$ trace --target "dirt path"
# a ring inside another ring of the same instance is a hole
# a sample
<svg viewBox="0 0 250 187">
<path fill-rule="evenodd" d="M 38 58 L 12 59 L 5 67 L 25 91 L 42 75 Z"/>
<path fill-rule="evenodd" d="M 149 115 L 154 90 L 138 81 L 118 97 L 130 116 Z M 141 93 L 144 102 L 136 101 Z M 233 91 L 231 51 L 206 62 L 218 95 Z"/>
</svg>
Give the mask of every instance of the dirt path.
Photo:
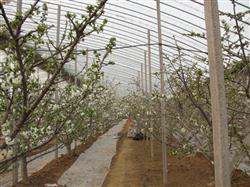
<svg viewBox="0 0 250 187">
<path fill-rule="evenodd" d="M 149 146 L 145 141 L 135 141 L 127 138 L 126 136 L 128 125 L 123 130 L 121 139 L 119 141 L 117 148 L 117 155 L 113 158 L 112 162 L 111 169 L 104 182 L 103 187 L 138 187 L 151 185 L 152 186 L 156 186 L 161 183 L 157 181 L 162 181 L 161 168 L 161 162 L 158 161 L 161 159 L 161 154 L 156 154 L 155 161 L 151 161 L 150 157 Z M 155 150 L 159 152 L 159 149 Z"/>
<path fill-rule="evenodd" d="M 119 141 L 117 148 L 117 155 L 113 158 L 110 172 L 108 174 L 104 182 L 103 187 L 162 187 L 162 177 L 161 146 L 160 144 L 155 142 L 155 159 L 153 162 L 150 158 L 150 153 L 149 144 L 145 141 L 136 141 L 126 138 L 127 126 L 122 133 L 122 137 Z M 201 154 L 194 154 L 196 155 L 168 156 L 169 166 L 168 179 L 168 183 L 167 187 L 214 187 L 213 176 L 213 165 Z M 250 187 L 250 177 L 245 175 L 241 172 L 236 172 L 233 178 L 233 183 L 232 187 Z"/>
</svg>

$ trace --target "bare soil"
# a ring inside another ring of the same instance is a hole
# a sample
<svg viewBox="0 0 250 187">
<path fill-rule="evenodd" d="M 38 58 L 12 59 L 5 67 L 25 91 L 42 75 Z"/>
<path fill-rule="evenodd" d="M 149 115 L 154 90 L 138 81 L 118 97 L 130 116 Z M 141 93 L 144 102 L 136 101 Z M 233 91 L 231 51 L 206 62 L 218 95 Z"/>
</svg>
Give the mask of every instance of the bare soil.
<svg viewBox="0 0 250 187">
<path fill-rule="evenodd" d="M 126 137 L 128 125 L 126 125 L 121 134 L 121 138 L 117 145 L 117 155 L 113 158 L 110 170 L 104 182 L 103 187 L 163 187 L 162 180 L 162 152 L 160 143 L 154 141 L 155 156 L 154 160 L 151 160 L 150 155 L 150 143 L 146 141 L 136 141 Z M 168 182 L 167 187 L 214 187 L 213 165 L 200 153 L 189 155 L 168 155 Z M 250 187 L 250 177 L 238 170 L 236 170 L 232 178 L 232 187 Z"/>
</svg>

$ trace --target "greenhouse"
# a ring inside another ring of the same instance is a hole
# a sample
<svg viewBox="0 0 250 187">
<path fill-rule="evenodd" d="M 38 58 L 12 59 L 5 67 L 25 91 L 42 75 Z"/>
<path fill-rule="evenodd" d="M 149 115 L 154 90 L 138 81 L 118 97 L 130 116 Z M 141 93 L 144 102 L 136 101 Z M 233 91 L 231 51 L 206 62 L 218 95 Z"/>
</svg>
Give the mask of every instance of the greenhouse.
<svg viewBox="0 0 250 187">
<path fill-rule="evenodd" d="M 0 0 L 0 187 L 164 187 L 250 187 L 250 5 L 250 0 L 57 0 Z"/>
</svg>

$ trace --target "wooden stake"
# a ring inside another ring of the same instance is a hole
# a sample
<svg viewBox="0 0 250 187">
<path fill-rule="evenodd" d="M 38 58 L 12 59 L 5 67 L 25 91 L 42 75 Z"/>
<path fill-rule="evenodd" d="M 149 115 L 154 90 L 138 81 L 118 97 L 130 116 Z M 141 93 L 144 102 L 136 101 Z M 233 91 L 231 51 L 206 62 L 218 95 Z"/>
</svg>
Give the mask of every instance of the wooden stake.
<svg viewBox="0 0 250 187">
<path fill-rule="evenodd" d="M 206 0 L 204 5 L 205 9 L 205 16 L 207 35 L 208 51 L 210 75 L 210 85 L 211 99 L 212 111 L 213 133 L 214 162 L 215 176 L 215 187 L 231 187 L 230 177 L 229 156 L 228 131 L 227 122 L 226 103 L 224 79 L 223 65 L 220 28 L 218 8 L 218 4 L 217 0 Z"/>
</svg>

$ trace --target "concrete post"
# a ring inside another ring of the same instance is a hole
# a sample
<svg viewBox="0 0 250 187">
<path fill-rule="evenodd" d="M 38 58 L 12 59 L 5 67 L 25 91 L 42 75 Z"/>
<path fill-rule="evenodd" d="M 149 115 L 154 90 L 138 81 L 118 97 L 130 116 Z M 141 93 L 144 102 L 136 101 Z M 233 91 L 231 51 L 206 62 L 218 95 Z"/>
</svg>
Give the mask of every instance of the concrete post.
<svg viewBox="0 0 250 187">
<path fill-rule="evenodd" d="M 17 0 L 17 12 L 22 13 L 22 0 Z"/>
<path fill-rule="evenodd" d="M 152 80 L 151 63 L 151 34 L 149 29 L 147 34 L 148 44 L 148 64 L 149 80 L 149 89 L 150 101 L 151 103 L 152 89 Z M 151 120 L 152 116 L 152 112 L 150 109 L 150 120 L 149 118 L 150 124 L 151 133 L 150 136 L 150 151 L 151 159 L 154 160 L 154 143 L 153 128 L 153 124 Z M 151 106 L 150 107 L 151 109 Z"/>
<path fill-rule="evenodd" d="M 87 48 L 86 55 L 86 71 L 88 68 L 88 57 L 89 59 L 88 54 L 89 53 L 88 50 Z"/>
<path fill-rule="evenodd" d="M 12 184 L 15 185 L 18 183 L 18 167 L 19 169 L 18 158 L 12 165 Z M 16 12 L 18 13 L 22 13 L 22 0 L 17 0 L 17 7 Z M 18 145 L 15 145 L 13 147 L 13 154 L 16 155 L 18 154 Z M 16 144 L 16 140 L 14 140 L 15 144 Z"/>
<path fill-rule="evenodd" d="M 78 60 L 77 53 L 77 46 L 76 49 L 76 57 L 74 65 L 74 75 L 75 73 L 74 82 L 77 87 L 77 76 L 78 72 L 77 67 L 77 58 Z"/>
<path fill-rule="evenodd" d="M 140 77 L 140 71 L 138 71 L 138 84 L 137 82 L 138 86 L 138 92 L 140 92 L 140 84 L 141 86 Z"/>
<path fill-rule="evenodd" d="M 36 58 L 36 43 L 34 46 L 33 61 L 32 59 L 33 63 L 34 64 L 35 64 Z M 34 71 L 33 75 L 33 79 L 36 79 L 36 73 Z M 38 69 L 38 68 L 37 67 L 37 69 Z"/>
<path fill-rule="evenodd" d="M 57 16 L 57 26 L 56 41 L 56 47 L 59 47 L 60 39 L 60 26 L 61 12 L 61 5 L 58 5 Z"/>
<path fill-rule="evenodd" d="M 231 187 L 230 175 L 229 158 L 228 135 L 227 119 L 226 108 L 226 102 L 224 80 L 223 63 L 221 45 L 221 39 L 219 18 L 218 9 L 218 4 L 217 0 L 204 0 L 205 16 L 207 35 L 208 51 L 210 75 L 210 85 L 211 99 L 212 111 L 213 133 L 214 162 L 215 176 L 215 187 Z"/>
<path fill-rule="evenodd" d="M 56 47 L 59 47 L 60 41 L 60 27 L 61 11 L 61 5 L 58 5 L 57 16 L 57 28 L 56 43 Z M 59 95 L 58 90 L 58 86 L 57 84 L 55 94 L 55 98 L 56 102 L 59 102 Z M 55 148 L 56 146 L 55 153 L 55 158 L 57 159 L 59 154 L 58 151 L 58 143 L 56 139 Z"/>
<path fill-rule="evenodd" d="M 152 79 L 151 64 L 151 44 L 150 46 L 151 42 L 151 33 L 149 29 L 148 31 L 148 59 L 149 73 L 149 93 L 152 94 Z"/>
<path fill-rule="evenodd" d="M 148 90 L 147 74 L 147 53 L 148 52 L 144 51 L 144 60 L 145 62 L 144 67 L 145 81 L 145 94 L 147 94 Z"/>
<path fill-rule="evenodd" d="M 143 64 L 141 64 L 141 86 L 142 94 L 144 94 L 144 79 L 143 81 L 144 77 L 143 76 L 144 72 L 143 68 Z"/>
<path fill-rule="evenodd" d="M 162 143 L 163 161 L 163 184 L 167 184 L 167 154 L 166 135 L 166 123 L 165 106 L 165 102 L 163 97 L 161 100 L 161 119 L 162 137 Z M 159 53 L 160 69 L 160 82 L 161 86 L 160 91 L 162 97 L 165 93 L 165 91 L 164 86 L 165 88 L 164 82 L 163 63 L 163 58 L 162 39 L 161 21 L 160 6 L 160 0 L 156 0 L 157 14 L 158 32 Z"/>
</svg>

